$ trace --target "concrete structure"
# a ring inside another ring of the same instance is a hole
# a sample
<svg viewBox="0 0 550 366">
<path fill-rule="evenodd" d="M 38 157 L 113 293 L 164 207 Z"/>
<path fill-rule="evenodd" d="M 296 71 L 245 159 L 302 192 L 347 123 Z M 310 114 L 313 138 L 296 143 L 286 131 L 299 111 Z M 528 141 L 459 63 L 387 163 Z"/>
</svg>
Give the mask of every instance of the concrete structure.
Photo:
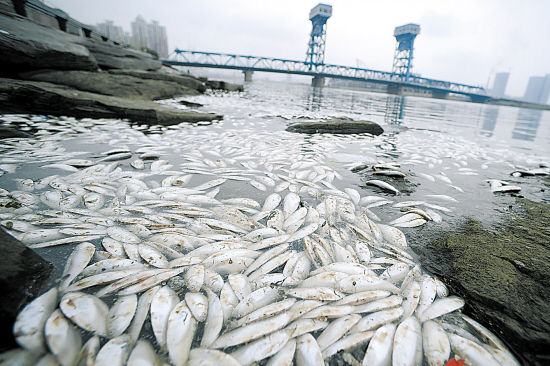
<svg viewBox="0 0 550 366">
<path fill-rule="evenodd" d="M 523 99 L 526 101 L 534 103 L 545 104 L 548 102 L 548 98 L 550 94 L 550 73 L 545 76 L 534 76 L 530 77 Z"/>
<path fill-rule="evenodd" d="M 399 26 L 394 29 L 394 36 L 397 42 L 394 58 L 392 72 L 401 76 L 402 80 L 408 81 L 410 75 L 412 70 L 412 65 L 414 46 L 414 41 L 416 37 L 420 32 L 420 25 L 411 23 L 405 25 Z"/>
<path fill-rule="evenodd" d="M 510 73 L 508 72 L 498 72 L 500 73 L 496 73 L 495 78 L 493 82 L 493 86 L 491 90 L 491 94 L 495 97 L 501 98 L 505 96 L 505 92 L 508 80 L 509 80 Z"/>
</svg>

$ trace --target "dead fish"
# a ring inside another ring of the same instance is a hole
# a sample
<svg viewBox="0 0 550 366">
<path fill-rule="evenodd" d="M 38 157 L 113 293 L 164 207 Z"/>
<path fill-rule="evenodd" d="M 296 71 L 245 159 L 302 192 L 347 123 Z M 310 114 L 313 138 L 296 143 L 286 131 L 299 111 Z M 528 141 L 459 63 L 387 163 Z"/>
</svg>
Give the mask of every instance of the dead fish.
<svg viewBox="0 0 550 366">
<path fill-rule="evenodd" d="M 389 184 L 383 181 L 377 180 L 369 180 L 365 182 L 365 184 L 370 185 L 372 185 L 387 191 L 389 191 L 397 195 L 400 193 L 396 188 Z"/>
</svg>

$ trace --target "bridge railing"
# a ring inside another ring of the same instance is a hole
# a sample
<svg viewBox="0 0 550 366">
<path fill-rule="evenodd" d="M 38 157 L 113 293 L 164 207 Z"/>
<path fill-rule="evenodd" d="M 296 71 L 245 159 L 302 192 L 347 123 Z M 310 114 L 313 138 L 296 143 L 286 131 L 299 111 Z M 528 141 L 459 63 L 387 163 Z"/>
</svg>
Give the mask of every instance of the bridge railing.
<svg viewBox="0 0 550 366">
<path fill-rule="evenodd" d="M 173 60 L 189 66 L 197 66 L 227 68 L 242 70 L 284 72 L 307 75 L 317 75 L 328 77 L 344 78 L 404 85 L 405 86 L 440 89 L 456 93 L 486 95 L 486 90 L 482 87 L 414 76 L 410 76 L 406 81 L 403 75 L 390 72 L 347 66 L 329 64 L 315 65 L 302 61 L 286 59 L 251 56 L 222 53 L 184 50 L 176 49 L 170 56 Z"/>
</svg>

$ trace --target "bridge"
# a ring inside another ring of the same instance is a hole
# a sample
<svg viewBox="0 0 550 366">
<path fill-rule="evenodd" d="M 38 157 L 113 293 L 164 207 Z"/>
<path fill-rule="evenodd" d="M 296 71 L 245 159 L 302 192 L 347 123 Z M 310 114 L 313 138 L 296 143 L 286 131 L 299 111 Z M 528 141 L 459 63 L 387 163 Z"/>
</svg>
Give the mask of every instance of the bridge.
<svg viewBox="0 0 550 366">
<path fill-rule="evenodd" d="M 251 81 L 254 72 L 268 72 L 312 76 L 312 86 L 323 87 L 325 78 L 351 80 L 386 85 L 388 92 L 399 94 L 407 90 L 427 92 L 433 97 L 440 98 L 445 98 L 451 93 L 466 96 L 475 102 L 487 102 L 490 98 L 483 87 L 421 77 L 412 73 L 413 48 L 415 36 L 420 33 L 420 26 L 416 24 L 407 24 L 396 28 L 394 33 L 397 43 L 392 72 L 347 66 L 328 64 L 324 64 L 324 58 L 326 34 L 326 23 L 332 14 L 332 6 L 324 4 L 319 4 L 310 11 L 312 27 L 305 61 L 224 53 L 207 52 L 177 49 L 169 55 L 169 59 L 162 61 L 164 65 L 239 70 L 244 73 L 245 81 Z"/>
</svg>

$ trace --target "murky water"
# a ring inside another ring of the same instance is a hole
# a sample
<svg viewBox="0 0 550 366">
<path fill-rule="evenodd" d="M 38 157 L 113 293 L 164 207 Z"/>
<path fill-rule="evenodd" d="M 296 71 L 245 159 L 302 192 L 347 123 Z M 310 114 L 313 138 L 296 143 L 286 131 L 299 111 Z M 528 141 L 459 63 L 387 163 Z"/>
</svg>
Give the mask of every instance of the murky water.
<svg viewBox="0 0 550 366">
<path fill-rule="evenodd" d="M 534 200 L 549 200 L 536 177 L 513 177 L 509 174 L 519 167 L 535 168 L 550 161 L 550 112 L 458 102 L 370 93 L 362 91 L 326 88 L 314 89 L 306 85 L 256 82 L 248 85 L 244 93 L 218 93 L 182 98 L 205 105 L 195 110 L 224 114 L 224 120 L 216 123 L 183 124 L 169 127 L 147 126 L 122 121 L 18 116 L 2 116 L 3 123 L 38 132 L 35 139 L 7 140 L 0 144 L 0 189 L 31 193 L 37 201 L 29 206 L 34 210 L 48 208 L 37 198 L 41 192 L 37 187 L 38 180 L 55 175 L 59 178 L 78 175 L 78 169 L 62 165 L 70 159 L 89 160 L 115 173 L 116 182 L 92 182 L 107 191 L 105 208 L 117 208 L 134 202 L 117 202 L 118 186 L 129 176 L 136 175 L 151 189 L 162 187 L 169 176 L 192 174 L 192 188 L 217 177 L 226 179 L 220 192 L 210 192 L 218 200 L 242 197 L 254 199 L 261 204 L 281 180 L 289 177 L 317 185 L 315 194 L 311 194 L 305 185 L 295 187 L 304 203 L 314 207 L 322 198 L 318 192 L 330 194 L 349 188 L 357 190 L 361 196 L 382 196 L 391 203 L 370 208 L 376 221 L 388 223 L 404 214 L 392 204 L 404 201 L 423 201 L 443 219 L 440 223 L 430 221 L 426 224 L 432 231 L 452 227 L 456 220 L 468 216 L 489 224 L 500 219 L 513 198 L 510 194 L 492 194 L 487 179 L 499 179 L 521 187 L 520 194 Z M 335 118 L 376 121 L 386 130 L 381 136 L 359 135 L 305 135 L 286 132 L 285 127 L 294 122 Z M 63 269 L 64 261 L 75 245 L 71 244 L 35 249 L 57 266 L 47 287 L 56 283 Z M 162 169 L 151 169 L 141 175 L 134 174 L 129 162 L 145 154 L 166 162 Z M 370 167 L 383 163 L 398 163 L 405 179 L 380 176 Z M 401 193 L 396 196 L 364 182 L 378 178 L 395 186 Z M 105 152 L 126 148 L 133 155 L 112 165 Z M 401 228 L 407 236 L 422 229 L 418 228 Z M 161 102 L 184 109 L 176 99 Z M 9 209 L 4 209 L 2 219 L 11 218 Z M 361 164 L 367 167 L 359 171 L 351 170 Z M 138 195 L 141 201 L 153 198 Z"/>
</svg>

